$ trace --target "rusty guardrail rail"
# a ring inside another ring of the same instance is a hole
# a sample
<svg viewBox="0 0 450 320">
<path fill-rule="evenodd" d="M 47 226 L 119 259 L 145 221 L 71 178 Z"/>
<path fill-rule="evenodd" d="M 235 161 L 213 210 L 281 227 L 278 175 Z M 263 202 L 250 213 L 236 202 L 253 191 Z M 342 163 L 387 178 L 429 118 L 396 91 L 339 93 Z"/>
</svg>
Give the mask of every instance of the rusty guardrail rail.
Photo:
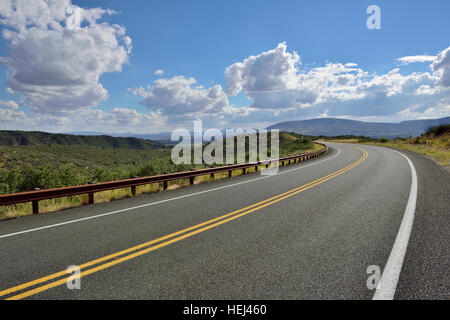
<svg viewBox="0 0 450 320">
<path fill-rule="evenodd" d="M 255 167 L 258 172 L 258 167 L 262 165 L 266 167 L 273 163 L 280 163 L 283 167 L 287 161 L 289 164 L 303 161 L 312 158 L 318 157 L 327 151 L 328 147 L 322 143 L 318 143 L 325 147 L 316 151 L 303 154 L 251 163 L 222 166 L 181 172 L 170 173 L 166 174 L 113 181 L 91 184 L 40 190 L 0 195 L 0 205 L 9 205 L 27 202 L 32 202 L 33 214 L 39 213 L 39 207 L 38 202 L 42 200 L 85 194 L 89 194 L 89 204 L 94 204 L 94 193 L 104 191 L 129 187 L 133 196 L 136 194 L 136 186 L 154 183 L 163 183 L 163 190 L 167 189 L 169 181 L 189 178 L 190 184 L 194 184 L 195 177 L 209 174 L 214 180 L 214 174 L 228 171 L 228 177 L 231 177 L 234 170 L 243 169 L 243 175 L 247 173 L 247 168 Z"/>
</svg>

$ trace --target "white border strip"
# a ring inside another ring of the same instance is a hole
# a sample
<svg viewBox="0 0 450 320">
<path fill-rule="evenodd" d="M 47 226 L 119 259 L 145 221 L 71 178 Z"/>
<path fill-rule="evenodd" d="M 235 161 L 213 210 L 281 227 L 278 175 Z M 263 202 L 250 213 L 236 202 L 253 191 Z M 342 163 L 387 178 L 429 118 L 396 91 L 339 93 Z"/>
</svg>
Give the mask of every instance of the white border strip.
<svg viewBox="0 0 450 320">
<path fill-rule="evenodd" d="M 54 224 L 49 225 L 25 230 L 4 235 L 0 235 L 0 239 L 37 231 L 56 227 L 60 226 L 84 221 L 94 219 L 132 210 L 150 206 L 181 199 L 193 196 L 223 189 L 263 179 L 278 176 L 276 175 L 267 175 L 269 176 L 264 176 L 254 179 L 244 181 L 228 185 L 206 190 L 171 198 L 153 202 L 142 205 L 127 208 L 105 213 L 87 217 Z M 338 151 L 336 154 L 326 159 L 314 162 L 308 165 L 301 166 L 297 168 L 286 170 L 280 171 L 277 175 L 282 174 L 312 166 L 332 159 L 339 155 L 341 152 L 340 148 L 334 147 L 338 149 Z"/>
<path fill-rule="evenodd" d="M 380 280 L 379 284 L 373 297 L 373 300 L 393 300 L 394 298 L 397 285 L 405 256 L 413 224 L 417 198 L 417 192 L 418 188 L 416 171 L 414 166 L 410 159 L 405 155 L 395 150 L 387 149 L 397 153 L 404 157 L 408 161 L 411 171 L 412 177 L 409 197 L 399 231 Z"/>
</svg>

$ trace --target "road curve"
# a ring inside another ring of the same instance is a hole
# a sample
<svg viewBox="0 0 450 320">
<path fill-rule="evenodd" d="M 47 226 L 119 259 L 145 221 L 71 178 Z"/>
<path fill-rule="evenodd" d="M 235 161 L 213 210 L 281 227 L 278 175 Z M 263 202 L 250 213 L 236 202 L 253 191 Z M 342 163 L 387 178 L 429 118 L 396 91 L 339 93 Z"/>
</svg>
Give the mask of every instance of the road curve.
<svg viewBox="0 0 450 320">
<path fill-rule="evenodd" d="M 0 222 L 0 298 L 29 299 L 372 299 L 375 291 L 367 287 L 367 267 L 376 265 L 383 272 L 392 254 L 411 194 L 412 171 L 407 159 L 398 152 L 380 147 L 329 143 L 329 153 L 319 158 L 285 167 L 276 176 L 246 175 L 176 190 L 72 209 L 52 214 L 44 214 Z M 449 240 L 450 177 L 448 173 L 424 157 L 408 152 L 400 151 L 409 158 L 417 174 L 417 192 L 412 228 L 407 241 L 406 254 L 401 259 L 402 267 L 392 296 L 397 299 L 449 299 Z M 81 266 L 81 290 L 69 290 L 66 285 L 68 266 Z"/>
</svg>

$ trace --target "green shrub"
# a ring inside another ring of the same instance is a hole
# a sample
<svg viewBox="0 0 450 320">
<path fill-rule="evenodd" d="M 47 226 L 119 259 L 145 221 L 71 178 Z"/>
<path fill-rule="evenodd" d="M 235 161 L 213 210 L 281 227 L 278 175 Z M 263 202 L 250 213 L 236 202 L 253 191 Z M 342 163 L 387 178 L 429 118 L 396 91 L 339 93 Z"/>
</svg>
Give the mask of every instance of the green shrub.
<svg viewBox="0 0 450 320">
<path fill-rule="evenodd" d="M 450 133 L 450 124 L 441 124 L 437 126 L 432 126 L 427 129 L 426 131 L 426 135 L 430 135 L 432 134 L 436 136 L 439 136 L 444 134 L 445 133 Z"/>
<path fill-rule="evenodd" d="M 14 159 L 12 155 L 18 153 L 23 161 L 16 161 L 9 167 L 0 169 L 0 194 L 14 193 L 34 190 L 36 188 L 44 189 L 85 184 L 92 182 L 102 182 L 127 179 L 137 176 L 141 177 L 190 170 L 193 166 L 188 164 L 175 164 L 171 161 L 170 150 L 159 151 L 153 150 L 144 152 L 136 150 L 136 155 L 129 150 L 117 149 L 113 150 L 102 147 L 74 146 L 70 147 L 64 146 L 46 146 L 47 150 L 42 147 L 37 148 L 28 146 L 22 147 L 14 146 L 7 149 L 9 157 L 4 158 L 4 160 Z M 303 137 L 296 134 L 291 134 L 296 140 L 288 140 L 280 139 L 280 157 L 304 152 L 305 150 L 312 149 L 314 145 L 311 137 Z M 268 153 L 270 153 L 270 139 L 268 139 Z M 203 163 L 194 167 L 206 167 Z M 45 162 L 47 165 L 38 165 Z M 116 157 L 112 156 L 117 153 Z"/>
</svg>

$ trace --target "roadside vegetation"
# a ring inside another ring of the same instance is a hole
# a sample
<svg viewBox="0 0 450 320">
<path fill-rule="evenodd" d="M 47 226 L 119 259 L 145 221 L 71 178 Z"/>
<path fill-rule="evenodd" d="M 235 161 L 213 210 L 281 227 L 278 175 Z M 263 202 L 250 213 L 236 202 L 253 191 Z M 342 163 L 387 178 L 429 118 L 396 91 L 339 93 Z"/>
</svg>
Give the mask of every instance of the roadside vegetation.
<svg viewBox="0 0 450 320">
<path fill-rule="evenodd" d="M 294 133 L 290 133 L 280 132 L 280 157 L 284 157 L 298 154 L 308 152 L 315 151 L 323 148 L 322 146 L 313 142 L 313 138 L 309 136 L 304 136 Z"/>
<path fill-rule="evenodd" d="M 440 165 L 449 170 L 450 170 L 450 124 L 443 124 L 441 125 L 429 127 L 423 135 L 417 137 L 401 138 L 401 137 L 393 139 L 383 138 L 377 139 L 366 137 L 345 136 L 335 137 L 320 137 L 323 141 L 328 141 L 352 143 L 357 143 L 398 148 L 403 149 L 419 153 L 430 158 Z"/>
<path fill-rule="evenodd" d="M 45 189 L 117 180 L 190 170 L 211 166 L 204 164 L 198 165 L 174 164 L 171 160 L 171 150 L 161 146 L 157 149 L 148 148 L 140 149 L 133 149 L 128 145 L 122 148 L 81 144 L 49 144 L 47 139 L 45 144 L 39 145 L 33 138 L 33 143 L 26 145 L 0 145 L 0 194 L 5 194 L 35 190 L 36 188 Z M 313 143 L 312 137 L 307 137 L 292 133 L 280 133 L 280 157 L 321 149 L 320 145 Z M 87 204 L 89 199 L 86 195 L 39 201 L 40 212 L 50 212 Z M 31 202 L 9 206 L 0 206 L 0 219 L 32 214 Z M 131 196 L 129 188 L 95 193 L 95 202 L 105 202 Z M 152 184 L 137 187 L 137 194 L 162 191 L 162 184 Z M 187 181 L 179 180 L 169 183 L 169 190 L 190 184 Z M 210 181 L 210 176 L 196 178 L 196 183 L 200 183 Z M 225 178 L 229 175 L 226 173 L 217 175 L 215 179 Z M 241 171 L 235 171 L 234 175 L 241 174 Z M 268 147 L 270 151 L 270 134 Z M 96 144 L 100 140 L 94 140 Z"/>
<path fill-rule="evenodd" d="M 440 165 L 450 170 L 450 123 L 428 128 L 425 134 L 412 138 L 399 138 L 391 140 L 382 137 L 379 141 L 371 141 L 365 143 L 376 145 L 399 148 L 419 153 L 430 158 Z"/>
</svg>

